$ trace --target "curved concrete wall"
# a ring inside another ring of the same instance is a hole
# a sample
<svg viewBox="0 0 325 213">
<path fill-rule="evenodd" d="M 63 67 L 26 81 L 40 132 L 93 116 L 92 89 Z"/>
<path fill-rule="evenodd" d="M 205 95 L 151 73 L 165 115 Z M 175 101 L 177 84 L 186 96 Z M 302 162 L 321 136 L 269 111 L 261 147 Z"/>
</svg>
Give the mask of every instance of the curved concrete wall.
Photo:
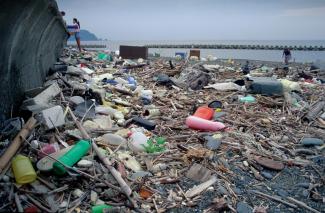
<svg viewBox="0 0 325 213">
<path fill-rule="evenodd" d="M 17 108 L 21 102 L 25 90 L 31 89 L 42 85 L 45 77 L 50 68 L 60 55 L 67 38 L 67 32 L 55 1 L 53 0 L 1 0 L 0 5 L 0 95 L 1 99 L 0 104 L 0 111 L 6 115 L 10 113 L 12 107 Z"/>
</svg>

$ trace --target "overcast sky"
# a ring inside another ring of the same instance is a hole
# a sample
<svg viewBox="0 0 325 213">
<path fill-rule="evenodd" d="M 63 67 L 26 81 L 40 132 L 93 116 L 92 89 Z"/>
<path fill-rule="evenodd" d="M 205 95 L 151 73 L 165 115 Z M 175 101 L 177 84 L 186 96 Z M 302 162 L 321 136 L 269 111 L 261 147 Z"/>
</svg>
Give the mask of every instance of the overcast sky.
<svg viewBox="0 0 325 213">
<path fill-rule="evenodd" d="M 72 23 L 72 18 L 76 17 L 80 20 L 81 28 L 86 29 L 94 33 L 99 37 L 111 40 L 325 40 L 325 0 L 57 0 L 60 9 L 66 12 L 66 19 L 68 23 Z"/>
</svg>

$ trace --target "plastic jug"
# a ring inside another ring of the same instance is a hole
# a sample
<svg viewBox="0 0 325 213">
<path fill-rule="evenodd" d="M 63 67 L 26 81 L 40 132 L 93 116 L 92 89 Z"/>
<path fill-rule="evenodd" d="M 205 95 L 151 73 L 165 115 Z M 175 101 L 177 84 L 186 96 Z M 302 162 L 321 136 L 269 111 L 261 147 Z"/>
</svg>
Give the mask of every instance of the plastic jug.
<svg viewBox="0 0 325 213">
<path fill-rule="evenodd" d="M 191 128 L 193 129 L 205 131 L 216 131 L 221 130 L 225 128 L 225 126 L 223 123 L 210 121 L 205 119 L 203 119 L 199 117 L 193 116 L 189 116 L 186 120 L 186 125 Z"/>
<path fill-rule="evenodd" d="M 76 163 L 87 153 L 90 148 L 90 144 L 89 142 L 84 140 L 80 140 L 77 144 L 72 147 L 69 151 L 58 159 L 61 162 L 65 165 L 68 166 L 72 166 Z M 61 163 L 57 162 L 56 161 L 53 165 L 53 169 L 54 173 L 58 175 L 62 175 L 66 173 L 66 169 L 65 168 Z"/>
<path fill-rule="evenodd" d="M 214 110 L 213 109 L 208 107 L 209 106 L 202 106 L 198 108 L 197 109 L 193 116 L 194 116 L 208 120 L 211 120 L 214 114 Z"/>
<path fill-rule="evenodd" d="M 37 177 L 36 173 L 33 167 L 29 158 L 25 156 L 21 155 L 17 155 L 12 161 L 12 169 L 17 183 L 22 184 L 30 183 L 34 181 Z"/>
<path fill-rule="evenodd" d="M 132 132 L 130 136 L 129 146 L 131 150 L 133 150 L 135 152 L 141 152 L 145 151 L 145 148 L 142 146 L 147 144 L 147 140 L 148 140 L 147 136 L 143 133 L 135 130 L 131 130 Z"/>
</svg>

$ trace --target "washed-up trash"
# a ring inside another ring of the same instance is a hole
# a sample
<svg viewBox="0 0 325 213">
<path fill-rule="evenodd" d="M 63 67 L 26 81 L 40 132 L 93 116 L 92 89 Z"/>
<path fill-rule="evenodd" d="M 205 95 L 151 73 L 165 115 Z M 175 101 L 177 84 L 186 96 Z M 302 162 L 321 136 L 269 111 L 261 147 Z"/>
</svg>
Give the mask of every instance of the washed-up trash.
<svg viewBox="0 0 325 213">
<path fill-rule="evenodd" d="M 55 174 L 60 175 L 64 175 L 66 172 L 66 170 L 64 166 L 72 166 L 76 163 L 88 152 L 90 148 L 90 144 L 88 141 L 82 140 L 75 145 L 65 154 L 59 158 L 59 160 L 62 163 L 57 162 L 56 161 L 53 165 L 53 170 Z M 63 166 L 61 163 L 65 164 Z"/>
<path fill-rule="evenodd" d="M 69 98 L 69 102 L 70 102 L 74 105 L 78 105 L 84 102 L 85 102 L 84 98 L 80 96 L 73 96 Z"/>
<path fill-rule="evenodd" d="M 132 129 L 131 131 L 129 145 L 130 149 L 135 152 L 144 152 L 145 150 L 145 146 L 148 140 L 147 136 L 142 132 L 140 131 L 135 130 L 137 129 Z"/>
<path fill-rule="evenodd" d="M 296 82 L 290 81 L 286 79 L 281 79 L 283 80 L 280 80 L 282 84 L 283 88 L 284 91 L 289 92 L 294 91 L 301 92 L 301 88 L 298 82 Z"/>
<path fill-rule="evenodd" d="M 140 192 L 139 190 L 139 194 L 143 199 L 147 199 L 151 197 L 154 193 L 150 190 L 149 190 L 145 187 L 141 187 Z"/>
<path fill-rule="evenodd" d="M 102 213 L 106 210 L 104 209 L 110 209 L 113 207 L 109 205 L 95 205 L 97 206 L 93 206 L 91 210 L 92 213 Z"/>
<path fill-rule="evenodd" d="M 166 139 L 162 137 L 157 137 L 153 139 L 152 138 L 147 140 L 146 144 L 142 144 L 142 145 L 147 153 L 155 153 L 165 151 L 166 149 L 165 147 Z"/>
<path fill-rule="evenodd" d="M 108 55 L 104 53 L 98 53 L 97 59 L 100 60 L 107 60 L 108 59 Z"/>
<path fill-rule="evenodd" d="M 282 95 L 283 93 L 283 87 L 280 81 L 271 78 L 267 78 L 259 77 L 261 78 L 255 77 L 249 77 L 248 80 L 247 90 L 250 92 L 258 94 L 269 95 L 269 96 L 276 95 Z"/>
<path fill-rule="evenodd" d="M 320 116 L 320 115 L 325 107 L 325 101 L 319 101 L 312 106 L 310 108 L 308 112 L 304 117 L 303 120 L 309 122 L 313 121 L 314 120 L 319 116 Z"/>
<path fill-rule="evenodd" d="M 202 106 L 198 108 L 195 112 L 193 116 L 195 116 L 203 119 L 210 120 L 211 120 L 214 114 L 214 110 L 213 109 L 208 107 L 209 106 Z"/>
<path fill-rule="evenodd" d="M 0 122 L 0 134 L 6 137 L 8 136 L 15 135 L 21 130 L 24 125 L 24 120 L 22 118 L 16 117 L 18 118 L 13 118 L 3 121 L 5 122 Z"/>
<path fill-rule="evenodd" d="M 150 131 L 155 129 L 156 124 L 150 121 L 137 116 L 133 118 L 132 121 L 137 125 L 143 127 L 148 130 Z"/>
<path fill-rule="evenodd" d="M 305 146 L 320 146 L 324 144 L 324 140 L 317 138 L 305 138 L 301 140 L 301 144 Z"/>
<path fill-rule="evenodd" d="M 49 155 L 51 157 L 47 157 L 47 156 L 38 161 L 36 167 L 37 165 L 38 170 L 42 171 L 43 172 L 47 172 L 52 170 L 53 169 L 53 165 L 56 161 L 52 159 L 56 159 L 57 160 L 66 153 L 73 147 L 71 146 L 68 147 L 63 149 L 62 149 L 57 152 L 53 153 Z"/>
<path fill-rule="evenodd" d="M 193 116 L 189 116 L 186 120 L 186 125 L 191 128 L 196 130 L 207 131 L 217 131 L 221 130 L 225 128 L 225 126 L 223 123 L 210 121 L 208 120 Z"/>
<path fill-rule="evenodd" d="M 92 161 L 81 159 L 83 160 L 80 160 L 77 164 L 78 167 L 87 168 L 91 167 L 93 164 L 93 162 Z"/>
<path fill-rule="evenodd" d="M 54 106 L 54 107 L 41 111 L 42 120 L 44 124 L 48 129 L 52 129 L 56 127 L 59 127 L 65 124 L 65 119 L 63 110 L 61 106 Z"/>
<path fill-rule="evenodd" d="M 127 144 L 127 140 L 119 135 L 115 134 L 108 133 L 101 136 L 102 137 L 97 138 L 98 142 L 99 140 L 100 142 L 105 144 L 118 146 L 121 145 L 125 145 Z"/>
<path fill-rule="evenodd" d="M 209 109 L 210 108 L 217 109 L 221 109 L 223 106 L 221 101 L 216 100 L 211 102 L 208 104 Z"/>
<path fill-rule="evenodd" d="M 142 170 L 140 163 L 135 159 L 136 158 L 130 155 L 130 154 L 126 152 L 118 151 L 117 154 L 118 157 L 126 167 L 130 169 L 135 172 L 142 171 Z"/>
<path fill-rule="evenodd" d="M 163 85 L 167 85 L 171 84 L 171 81 L 168 75 L 164 74 L 158 74 L 158 75 L 154 77 L 154 80 L 158 82 L 156 83 Z"/>
<path fill-rule="evenodd" d="M 247 96 L 245 97 L 240 97 L 239 100 L 240 102 L 245 103 L 255 103 L 256 101 L 256 99 L 252 96 Z"/>
<path fill-rule="evenodd" d="M 36 180 L 37 176 L 35 171 L 33 167 L 29 158 L 25 156 L 21 155 L 17 155 L 12 161 L 12 169 L 17 183 L 22 184 L 30 183 Z"/>
<path fill-rule="evenodd" d="M 161 114 L 159 109 L 146 109 L 143 114 L 143 116 L 147 116 L 151 118 L 152 117 L 159 116 Z"/>
<path fill-rule="evenodd" d="M 207 89 L 210 88 L 220 91 L 245 91 L 245 87 L 242 87 L 232 82 L 229 82 L 225 83 L 217 83 L 203 87 Z"/>
<path fill-rule="evenodd" d="M 87 74 L 91 75 L 92 73 L 93 75 L 94 71 L 86 67 L 81 67 L 81 70 Z"/>
<path fill-rule="evenodd" d="M 81 118 L 85 118 L 87 119 L 91 118 L 95 118 L 96 112 L 95 113 L 95 108 L 96 106 L 94 101 L 92 100 L 88 100 L 88 101 L 78 104 L 75 109 L 74 112 L 75 115 Z"/>
<path fill-rule="evenodd" d="M 41 150 L 38 154 L 40 158 L 46 157 L 45 156 L 59 151 L 60 149 L 59 145 L 56 143 L 52 143 L 54 144 L 47 144 L 41 148 Z"/>
</svg>

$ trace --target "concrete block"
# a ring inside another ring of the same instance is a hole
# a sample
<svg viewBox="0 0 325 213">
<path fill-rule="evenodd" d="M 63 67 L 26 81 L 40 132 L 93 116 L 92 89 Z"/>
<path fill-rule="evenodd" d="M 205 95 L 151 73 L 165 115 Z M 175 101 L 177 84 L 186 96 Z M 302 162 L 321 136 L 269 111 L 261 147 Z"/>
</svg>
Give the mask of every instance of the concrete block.
<svg viewBox="0 0 325 213">
<path fill-rule="evenodd" d="M 47 128 L 50 129 L 61 126 L 65 124 L 65 120 L 63 110 L 61 106 L 54 106 L 54 107 L 47 109 L 43 110 L 41 113 L 42 121 Z"/>
<path fill-rule="evenodd" d="M 34 97 L 35 100 L 37 104 L 41 103 L 48 103 L 50 101 L 62 91 L 56 81 L 55 83 L 54 83 L 41 92 L 41 93 Z"/>
</svg>

